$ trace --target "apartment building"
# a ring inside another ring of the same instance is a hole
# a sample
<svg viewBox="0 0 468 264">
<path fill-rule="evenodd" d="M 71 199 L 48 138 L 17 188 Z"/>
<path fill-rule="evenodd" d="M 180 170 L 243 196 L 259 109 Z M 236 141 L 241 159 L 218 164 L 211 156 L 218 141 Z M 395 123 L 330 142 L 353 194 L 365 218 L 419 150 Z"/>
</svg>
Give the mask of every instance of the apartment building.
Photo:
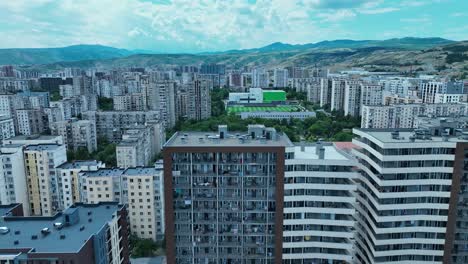
<svg viewBox="0 0 468 264">
<path fill-rule="evenodd" d="M 466 217 L 467 181 L 465 176 L 466 156 L 468 149 L 468 139 L 467 132 L 452 123 L 443 121 L 433 126 L 429 124 L 426 128 L 393 130 L 377 129 L 353 129 L 355 137 L 352 142 L 360 148 L 353 149 L 353 154 L 358 160 L 361 173 L 359 177 L 357 195 L 356 260 L 360 263 L 465 263 L 468 259 L 465 252 L 467 245 Z"/>
<path fill-rule="evenodd" d="M 94 204 L 107 201 L 114 201 L 126 205 L 129 210 L 130 229 L 132 234 L 134 234 L 141 238 L 152 239 L 156 241 L 163 239 L 165 228 L 164 210 L 166 206 L 164 202 L 163 187 L 164 181 L 162 168 L 148 167 L 136 167 L 127 169 L 117 168 L 111 169 L 107 168 L 103 168 L 93 171 L 84 171 L 80 173 L 81 198 L 84 202 Z"/>
<path fill-rule="evenodd" d="M 60 207 L 59 200 L 59 185 L 57 171 L 56 172 L 57 167 L 66 162 L 66 150 L 65 145 L 51 144 L 41 144 L 37 145 L 29 145 L 24 148 L 24 161 L 26 169 L 26 176 L 28 187 L 28 192 L 31 215 L 36 215 L 51 216 L 55 214 Z"/>
<path fill-rule="evenodd" d="M 29 215 L 29 211 L 28 186 L 27 186 L 25 169 L 23 155 L 23 148 L 20 146 L 9 146 L 5 147 L 0 147 L 0 205 L 5 205 L 17 203 L 23 204 L 22 210 L 24 208 L 23 214 Z"/>
<path fill-rule="evenodd" d="M 13 118 L 4 116 L 0 116 L 0 141 L 6 139 L 8 139 L 15 136 L 15 129 L 14 122 Z"/>
<path fill-rule="evenodd" d="M 45 217 L 22 217 L 17 205 L 5 206 L 0 208 L 0 214 L 3 210 L 7 216 L 0 215 L 0 249 L 1 253 L 0 258 L 0 263 L 40 263 L 45 264 L 68 263 L 125 264 L 130 264 L 129 253 L 127 214 L 125 206 L 114 203 L 103 203 L 94 205 L 76 204 L 61 213 Z"/>
<path fill-rule="evenodd" d="M 48 130 L 48 118 L 41 109 L 18 109 L 16 111 L 17 123 L 18 133 L 22 135 L 28 135 L 39 134 L 43 133 Z"/>
<path fill-rule="evenodd" d="M 145 125 L 136 126 L 132 129 L 126 130 L 122 137 L 121 142 L 116 146 L 117 167 L 124 168 L 142 166 L 148 165 L 160 151 L 165 141 L 165 133 L 160 122 L 154 121 L 156 122 L 149 122 Z"/>
<path fill-rule="evenodd" d="M 360 101 L 361 105 L 382 105 L 383 103 L 383 86 L 379 84 L 365 82 L 361 84 L 361 99 Z"/>
<path fill-rule="evenodd" d="M 187 91 L 187 119 L 200 120 L 208 119 L 211 115 L 211 97 L 210 93 L 213 88 L 212 82 L 208 80 L 196 80 L 189 85 Z"/>
<path fill-rule="evenodd" d="M 278 68 L 273 70 L 273 86 L 276 88 L 284 88 L 288 86 L 288 80 L 289 76 L 288 71 L 287 69 L 280 69 Z"/>
<path fill-rule="evenodd" d="M 96 131 L 97 137 L 104 137 L 111 142 L 118 143 L 122 139 L 122 135 L 126 129 L 132 128 L 136 125 L 144 125 L 146 122 L 151 121 L 160 120 L 159 111 L 89 111 L 83 113 L 83 120 L 89 120 L 96 124 Z"/>
<path fill-rule="evenodd" d="M 164 195 L 163 187 L 164 185 L 163 170 L 159 168 L 149 167 L 139 167 L 135 168 L 128 168 L 121 177 L 127 177 L 128 195 L 128 205 L 131 233 L 141 238 L 157 241 L 163 240 L 165 228 L 164 221 Z"/>
<path fill-rule="evenodd" d="M 337 77 L 336 77 L 331 79 L 331 89 L 330 93 L 331 93 L 330 105 L 330 109 L 333 110 L 343 110 L 344 106 L 345 93 L 347 80 L 345 78 Z"/>
<path fill-rule="evenodd" d="M 97 137 L 95 125 L 92 121 L 88 120 L 80 120 L 73 118 L 68 120 L 55 122 L 50 125 L 51 133 L 53 135 L 57 135 L 63 138 L 68 150 L 76 151 L 81 148 L 85 149 L 90 153 L 91 153 L 97 150 Z"/>
<path fill-rule="evenodd" d="M 362 85 L 362 81 L 358 79 L 351 79 L 346 82 L 345 92 L 344 99 L 344 103 L 343 107 L 344 115 L 356 116 L 360 116 L 362 101 L 361 101 L 363 97 L 362 97 L 361 93 L 363 92 Z"/>
<path fill-rule="evenodd" d="M 149 82 L 146 93 L 148 104 L 149 109 L 158 112 L 161 120 L 166 128 L 171 128 L 174 126 L 177 119 L 176 116 L 176 83 L 173 81 L 158 81 L 154 80 Z"/>
<path fill-rule="evenodd" d="M 416 128 L 416 123 L 415 121 L 418 116 L 430 116 L 434 117 L 455 116 L 464 116 L 467 112 L 467 105 L 459 103 L 457 104 L 398 104 L 386 106 L 362 106 L 362 111 L 361 128 Z"/>
<path fill-rule="evenodd" d="M 166 144 L 164 150 L 164 162 L 167 262 L 171 264 L 200 263 L 281 263 L 282 259 L 284 168 L 285 147 L 293 145 L 286 136 L 272 128 L 267 128 L 261 125 L 250 125 L 247 132 L 229 132 L 226 126 L 219 126 L 218 133 L 190 132 L 174 134 Z"/>
<path fill-rule="evenodd" d="M 83 171 L 95 171 L 105 167 L 105 164 L 100 161 L 92 160 L 77 160 L 64 163 L 57 167 L 58 184 L 59 194 L 59 206 L 62 210 L 67 208 L 76 203 L 84 201 L 81 196 L 80 183 L 79 174 Z"/>
<path fill-rule="evenodd" d="M 354 169 L 356 162 L 351 156 L 330 143 L 307 144 L 303 143 L 286 148 L 284 191 L 283 257 L 283 264 L 334 263 L 354 263 L 353 252 L 354 254 L 355 218 L 356 212 L 355 208 L 356 200 L 355 193 L 357 189 L 355 182 L 360 174 Z"/>
<path fill-rule="evenodd" d="M 268 88 L 270 83 L 269 76 L 268 72 L 263 68 L 254 68 L 252 71 L 251 76 L 252 74 L 252 87 L 257 88 Z"/>
<path fill-rule="evenodd" d="M 115 96 L 113 98 L 113 107 L 115 111 L 144 111 L 147 109 L 146 100 L 145 94 L 141 93 L 132 93 L 134 94 L 130 94 Z"/>
</svg>

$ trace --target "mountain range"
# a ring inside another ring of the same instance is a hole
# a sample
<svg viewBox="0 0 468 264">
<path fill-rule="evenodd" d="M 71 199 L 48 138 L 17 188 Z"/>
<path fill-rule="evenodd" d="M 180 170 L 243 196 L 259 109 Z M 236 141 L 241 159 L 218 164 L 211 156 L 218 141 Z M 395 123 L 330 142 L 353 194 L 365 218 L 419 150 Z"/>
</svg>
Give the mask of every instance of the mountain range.
<svg viewBox="0 0 468 264">
<path fill-rule="evenodd" d="M 5 65 L 9 64 L 18 65 L 26 65 L 49 64 L 61 62 L 67 62 L 91 60 L 102 60 L 120 58 L 139 54 L 165 56 L 169 58 L 176 56 L 192 55 L 201 57 L 213 55 L 243 54 L 241 55 L 262 53 L 281 52 L 298 52 L 318 50 L 326 50 L 342 48 L 351 48 L 355 49 L 364 48 L 387 48 L 409 50 L 414 50 L 425 49 L 447 44 L 454 43 L 454 41 L 441 38 L 418 38 L 408 37 L 406 38 L 396 38 L 384 40 L 343 40 L 323 41 L 315 43 L 301 44 L 290 44 L 278 42 L 259 48 L 238 50 L 232 50 L 217 52 L 208 52 L 196 54 L 167 54 L 146 50 L 130 50 L 98 45 L 79 45 L 57 48 L 22 48 L 0 49 L 0 65 Z"/>
</svg>

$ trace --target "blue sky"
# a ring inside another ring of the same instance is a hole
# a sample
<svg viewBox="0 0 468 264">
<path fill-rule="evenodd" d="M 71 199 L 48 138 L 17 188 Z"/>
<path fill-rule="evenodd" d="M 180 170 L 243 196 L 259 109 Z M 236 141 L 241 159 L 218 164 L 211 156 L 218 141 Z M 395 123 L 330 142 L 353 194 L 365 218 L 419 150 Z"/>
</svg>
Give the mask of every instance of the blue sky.
<svg viewBox="0 0 468 264">
<path fill-rule="evenodd" d="M 144 49 L 162 52 L 194 52 L 252 48 L 267 45 L 277 41 L 294 44 L 339 39 L 383 39 L 408 36 L 421 37 L 442 37 L 455 40 L 468 40 L 468 0 L 216 0 L 10 0 L 0 0 L 0 48 L 57 47 L 78 44 L 99 44 L 130 49 Z"/>
</svg>

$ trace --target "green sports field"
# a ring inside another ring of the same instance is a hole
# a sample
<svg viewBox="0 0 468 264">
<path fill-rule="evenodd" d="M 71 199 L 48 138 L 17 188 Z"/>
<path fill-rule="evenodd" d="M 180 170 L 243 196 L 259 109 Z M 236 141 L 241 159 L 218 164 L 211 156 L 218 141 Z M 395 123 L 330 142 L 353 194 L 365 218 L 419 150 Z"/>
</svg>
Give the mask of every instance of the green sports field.
<svg viewBox="0 0 468 264">
<path fill-rule="evenodd" d="M 300 111 L 300 108 L 296 106 L 292 106 L 285 105 L 281 106 L 264 106 L 266 107 L 260 106 L 254 106 L 250 107 L 246 106 L 229 106 L 228 109 L 228 113 L 232 113 L 251 112 L 267 112 L 265 111 L 274 112 L 295 112 Z"/>
</svg>

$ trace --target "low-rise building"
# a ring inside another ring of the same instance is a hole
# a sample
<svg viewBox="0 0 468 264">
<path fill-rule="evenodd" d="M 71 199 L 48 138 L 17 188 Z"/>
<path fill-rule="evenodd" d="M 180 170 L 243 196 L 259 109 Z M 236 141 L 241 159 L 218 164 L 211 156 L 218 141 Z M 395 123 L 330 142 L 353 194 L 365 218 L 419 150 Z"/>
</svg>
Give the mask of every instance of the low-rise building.
<svg viewBox="0 0 468 264">
<path fill-rule="evenodd" d="M 19 213 L 18 205 L 13 205 L 8 208 L 4 205 L 0 210 L 5 212 L 0 218 L 0 253 L 0 263 L 41 263 L 45 264 L 68 263 L 103 263 L 113 263 L 130 264 L 129 253 L 129 245 L 127 223 L 127 214 L 125 206 L 114 203 L 102 203 L 92 205 L 76 204 L 63 212 L 45 217 L 22 217 Z"/>
</svg>

